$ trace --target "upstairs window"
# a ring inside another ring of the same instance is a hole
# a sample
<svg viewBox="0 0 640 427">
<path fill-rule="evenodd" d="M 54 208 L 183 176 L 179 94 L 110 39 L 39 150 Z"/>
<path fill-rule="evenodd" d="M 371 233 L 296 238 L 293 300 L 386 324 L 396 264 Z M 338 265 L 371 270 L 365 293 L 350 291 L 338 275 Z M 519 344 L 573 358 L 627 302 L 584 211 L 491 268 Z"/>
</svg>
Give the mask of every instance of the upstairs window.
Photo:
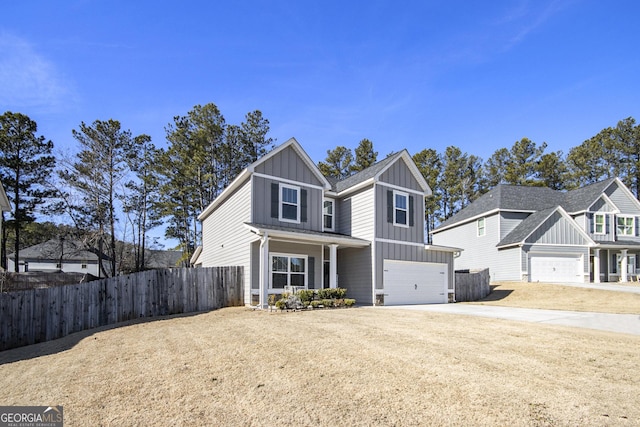
<svg viewBox="0 0 640 427">
<path fill-rule="evenodd" d="M 279 220 L 289 222 L 299 222 L 300 212 L 300 188 L 284 184 L 280 184 L 280 191 L 281 199 Z"/>
<path fill-rule="evenodd" d="M 323 226 L 324 230 L 334 231 L 334 201 L 329 199 L 325 199 L 323 206 Z"/>
<path fill-rule="evenodd" d="M 481 218 L 477 220 L 477 237 L 484 236 L 486 232 L 485 223 L 485 218 Z"/>
<path fill-rule="evenodd" d="M 594 233 L 597 234 L 605 234 L 605 218 L 604 214 L 595 214 L 594 221 Z"/>
<path fill-rule="evenodd" d="M 617 226 L 616 230 L 618 235 L 629 236 L 634 236 L 634 217 L 629 217 L 617 216 Z"/>
<path fill-rule="evenodd" d="M 394 224 L 397 225 L 408 226 L 408 195 L 409 194 L 397 191 L 393 191 L 393 197 L 394 207 L 393 205 L 394 213 Z"/>
</svg>

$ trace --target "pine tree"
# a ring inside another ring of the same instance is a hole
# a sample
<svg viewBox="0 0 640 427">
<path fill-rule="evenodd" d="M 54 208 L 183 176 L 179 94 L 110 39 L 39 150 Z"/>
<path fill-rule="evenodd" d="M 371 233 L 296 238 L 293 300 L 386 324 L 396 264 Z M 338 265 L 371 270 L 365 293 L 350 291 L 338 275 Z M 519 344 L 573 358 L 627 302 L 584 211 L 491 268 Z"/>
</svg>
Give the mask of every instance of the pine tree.
<svg viewBox="0 0 640 427">
<path fill-rule="evenodd" d="M 19 270 L 20 231 L 25 225 L 34 221 L 36 209 L 44 203 L 47 197 L 51 195 L 51 191 L 46 189 L 50 174 L 55 165 L 55 158 L 51 155 L 54 143 L 45 140 L 44 136 L 36 136 L 37 124 L 27 116 L 20 113 L 5 112 L 0 118 L 0 180 L 5 187 L 8 198 L 12 205 L 11 219 L 7 225 L 13 228 L 14 233 L 15 271 Z M 1 249 L 1 266 L 6 269 L 6 229 L 3 229 Z"/>
</svg>

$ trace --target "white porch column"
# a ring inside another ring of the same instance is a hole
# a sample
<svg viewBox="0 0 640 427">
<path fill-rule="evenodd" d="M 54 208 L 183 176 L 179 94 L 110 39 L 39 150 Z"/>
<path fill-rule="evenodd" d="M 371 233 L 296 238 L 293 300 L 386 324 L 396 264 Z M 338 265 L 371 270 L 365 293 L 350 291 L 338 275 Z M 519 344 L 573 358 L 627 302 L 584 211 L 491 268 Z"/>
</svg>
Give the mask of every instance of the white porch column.
<svg viewBox="0 0 640 427">
<path fill-rule="evenodd" d="M 622 251 L 621 249 L 621 264 L 620 281 L 622 282 L 626 282 L 628 281 L 627 270 L 628 269 L 627 264 L 627 249 L 623 249 Z"/>
<path fill-rule="evenodd" d="M 268 308 L 268 297 L 269 275 L 269 239 L 268 234 L 266 231 L 261 239 L 260 248 L 260 266 L 259 289 L 259 306 L 262 308 Z"/>
<path fill-rule="evenodd" d="M 329 274 L 329 288 L 337 288 L 337 249 L 338 245 L 336 244 L 329 245 L 330 251 L 330 255 L 329 259 L 330 263 Z"/>
<path fill-rule="evenodd" d="M 593 283 L 600 283 L 600 264 L 599 257 L 600 249 L 594 249 L 593 270 Z"/>
</svg>

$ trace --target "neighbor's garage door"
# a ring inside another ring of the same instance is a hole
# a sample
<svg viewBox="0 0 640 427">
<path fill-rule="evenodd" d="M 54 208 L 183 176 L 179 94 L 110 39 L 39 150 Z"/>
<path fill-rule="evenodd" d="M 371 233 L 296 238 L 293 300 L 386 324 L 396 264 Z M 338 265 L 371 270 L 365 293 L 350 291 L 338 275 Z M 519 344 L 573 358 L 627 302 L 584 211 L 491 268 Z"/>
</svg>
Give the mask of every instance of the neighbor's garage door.
<svg viewBox="0 0 640 427">
<path fill-rule="evenodd" d="M 535 282 L 558 282 L 563 283 L 580 282 L 584 281 L 583 274 L 582 256 L 573 254 L 571 255 L 540 255 L 532 254 L 530 257 L 530 281 Z"/>
<path fill-rule="evenodd" d="M 384 305 L 420 304 L 443 303 L 448 302 L 447 279 L 447 264 L 385 260 L 383 265 L 384 271 L 383 279 L 384 285 Z"/>
</svg>

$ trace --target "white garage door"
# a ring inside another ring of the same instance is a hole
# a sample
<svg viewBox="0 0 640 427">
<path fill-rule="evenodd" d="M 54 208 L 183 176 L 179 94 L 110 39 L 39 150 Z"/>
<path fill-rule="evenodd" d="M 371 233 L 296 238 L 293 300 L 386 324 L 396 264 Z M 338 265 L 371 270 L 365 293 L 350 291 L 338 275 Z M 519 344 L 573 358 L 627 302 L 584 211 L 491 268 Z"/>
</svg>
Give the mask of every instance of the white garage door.
<svg viewBox="0 0 640 427">
<path fill-rule="evenodd" d="M 562 283 L 583 282 L 584 280 L 582 273 L 583 271 L 582 257 L 579 255 L 536 255 L 532 254 L 530 257 L 530 280 L 534 282 L 557 282 Z"/>
<path fill-rule="evenodd" d="M 384 271 L 383 279 L 384 289 L 384 305 L 422 304 L 439 303 L 446 303 L 448 299 L 447 284 L 447 264 L 385 260 L 383 265 Z"/>
</svg>

